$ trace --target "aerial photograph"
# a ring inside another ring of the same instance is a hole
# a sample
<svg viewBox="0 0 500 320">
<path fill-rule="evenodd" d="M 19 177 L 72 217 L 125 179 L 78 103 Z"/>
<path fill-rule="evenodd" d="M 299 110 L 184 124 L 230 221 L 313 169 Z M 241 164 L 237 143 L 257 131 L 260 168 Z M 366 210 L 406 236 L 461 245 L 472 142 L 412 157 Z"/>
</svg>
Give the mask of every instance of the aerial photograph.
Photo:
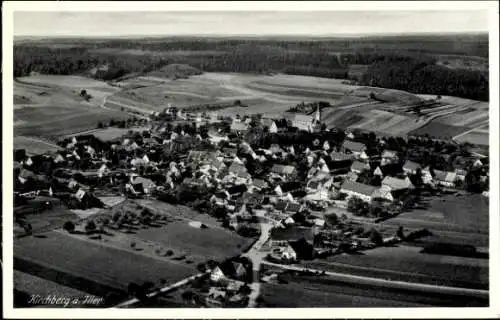
<svg viewBox="0 0 500 320">
<path fill-rule="evenodd" d="M 13 212 L 13 308 L 343 308 L 490 307 L 489 228 L 489 28 L 487 11 L 140 11 L 28 11 L 13 12 Z"/>
</svg>

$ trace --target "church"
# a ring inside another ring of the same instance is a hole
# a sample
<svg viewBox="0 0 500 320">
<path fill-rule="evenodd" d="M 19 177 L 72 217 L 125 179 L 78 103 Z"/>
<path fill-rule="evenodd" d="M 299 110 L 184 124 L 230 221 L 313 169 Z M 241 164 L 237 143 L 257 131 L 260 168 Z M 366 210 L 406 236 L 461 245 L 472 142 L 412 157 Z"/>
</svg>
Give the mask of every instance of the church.
<svg viewBox="0 0 500 320">
<path fill-rule="evenodd" d="M 321 114 L 320 110 L 319 105 L 318 105 L 314 114 L 309 115 L 301 114 L 295 114 L 294 118 L 292 120 L 292 127 L 294 127 L 300 130 L 311 132 L 319 131 L 320 130 L 321 120 Z"/>
</svg>

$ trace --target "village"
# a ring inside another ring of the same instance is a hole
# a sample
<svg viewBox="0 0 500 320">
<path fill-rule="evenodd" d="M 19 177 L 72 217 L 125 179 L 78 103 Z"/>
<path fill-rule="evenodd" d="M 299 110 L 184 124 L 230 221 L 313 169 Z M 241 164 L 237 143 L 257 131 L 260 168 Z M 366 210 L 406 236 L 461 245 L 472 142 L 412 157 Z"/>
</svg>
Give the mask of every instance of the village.
<svg viewBox="0 0 500 320">
<path fill-rule="evenodd" d="M 489 172 L 488 157 L 468 151 L 468 146 L 448 141 L 438 141 L 429 137 L 379 137 L 369 132 L 328 128 L 322 123 L 320 104 L 316 103 L 311 114 L 290 113 L 279 119 L 266 118 L 261 115 L 222 116 L 224 111 L 192 114 L 171 106 L 149 115 L 149 119 L 131 119 L 121 122 L 99 123 L 100 133 L 76 135 L 59 140 L 60 151 L 50 154 L 33 155 L 23 150 L 15 150 L 14 175 L 14 198 L 16 207 L 25 207 L 28 200 L 37 198 L 58 199 L 66 208 L 91 212 L 93 208 L 110 207 L 99 198 L 115 196 L 127 199 L 143 199 L 187 206 L 199 212 L 216 218 L 223 228 L 231 230 L 246 238 L 255 238 L 257 242 L 238 259 L 198 268 L 208 276 L 192 280 L 190 291 L 184 291 L 183 298 L 194 305 L 221 306 L 239 306 L 255 303 L 254 282 L 269 281 L 270 275 L 259 275 L 260 264 L 299 265 L 303 261 L 322 258 L 345 252 L 355 252 L 393 244 L 424 235 L 426 230 L 418 230 L 405 235 L 403 224 L 394 234 L 377 231 L 376 223 L 401 215 L 415 207 L 426 197 L 438 197 L 443 194 L 479 193 L 488 198 Z M 15 209 L 18 234 L 37 232 Z M 96 229 L 94 215 L 89 213 L 80 224 L 87 229 Z M 61 220 L 65 230 L 74 231 L 76 226 Z M 126 223 L 118 215 L 115 222 Z M 365 222 L 376 227 L 363 228 Z M 42 211 L 53 205 L 47 200 L 46 207 Z"/>
</svg>

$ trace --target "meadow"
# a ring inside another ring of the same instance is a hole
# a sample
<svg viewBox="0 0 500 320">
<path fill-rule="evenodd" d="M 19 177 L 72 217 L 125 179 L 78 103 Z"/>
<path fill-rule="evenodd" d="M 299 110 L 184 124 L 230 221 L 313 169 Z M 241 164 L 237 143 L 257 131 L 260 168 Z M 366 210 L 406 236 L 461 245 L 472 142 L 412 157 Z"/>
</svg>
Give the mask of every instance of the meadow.
<svg viewBox="0 0 500 320">
<path fill-rule="evenodd" d="M 92 240 L 86 241 L 59 231 L 53 231 L 44 234 L 43 238 L 28 237 L 16 240 L 14 244 L 14 257 L 20 261 L 42 266 L 42 269 L 47 269 L 56 277 L 49 279 L 57 282 L 57 274 L 61 273 L 77 278 L 81 278 L 121 291 L 126 291 L 129 283 L 134 282 L 141 284 L 146 281 L 150 281 L 158 285 L 161 279 L 172 283 L 194 274 L 196 271 L 192 265 L 172 263 L 104 245 L 92 242 Z M 21 265 L 14 265 L 15 269 L 23 271 Z M 42 272 L 39 276 L 46 277 L 50 272 Z M 78 287 L 78 281 L 70 282 Z"/>
</svg>

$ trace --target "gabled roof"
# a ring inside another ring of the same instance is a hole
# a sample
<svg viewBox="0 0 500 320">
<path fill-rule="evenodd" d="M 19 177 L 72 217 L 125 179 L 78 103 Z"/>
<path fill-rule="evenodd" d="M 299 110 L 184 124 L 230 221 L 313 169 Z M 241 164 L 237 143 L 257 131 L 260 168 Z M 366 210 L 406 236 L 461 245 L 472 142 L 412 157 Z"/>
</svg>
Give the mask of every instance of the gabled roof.
<svg viewBox="0 0 500 320">
<path fill-rule="evenodd" d="M 292 121 L 295 122 L 304 122 L 313 124 L 314 118 L 315 117 L 307 115 L 303 114 L 296 113 L 293 118 Z"/>
<path fill-rule="evenodd" d="M 370 168 L 370 166 L 366 163 L 365 163 L 358 161 L 354 161 L 351 166 L 351 170 L 355 170 L 360 171 L 369 170 Z"/>
<path fill-rule="evenodd" d="M 373 186 L 368 185 L 352 181 L 346 181 L 341 185 L 341 190 L 344 190 L 354 192 L 365 195 L 370 196 L 372 195 L 377 188 Z"/>
<path fill-rule="evenodd" d="M 342 148 L 353 151 L 354 152 L 362 152 L 366 150 L 366 146 L 362 143 L 357 142 L 349 140 L 345 140 L 342 145 Z"/>
<path fill-rule="evenodd" d="M 272 168 L 271 167 L 271 172 L 279 174 L 291 174 L 295 172 L 295 167 L 288 165 L 286 165 L 274 164 Z"/>
<path fill-rule="evenodd" d="M 280 187 L 283 193 L 289 192 L 292 191 L 299 189 L 301 189 L 301 185 L 300 182 L 294 181 L 290 181 L 292 182 L 287 182 L 280 185 Z"/>
<path fill-rule="evenodd" d="M 291 213 L 296 213 L 300 210 L 301 206 L 301 205 L 297 203 L 293 203 L 289 202 L 285 210 L 286 212 Z"/>
<path fill-rule="evenodd" d="M 244 131 L 248 130 L 248 124 L 241 122 L 232 122 L 230 129 L 232 131 Z"/>
<path fill-rule="evenodd" d="M 408 160 L 407 160 L 403 166 L 403 169 L 410 170 L 414 170 L 421 169 L 421 165 L 415 162 Z"/>
<path fill-rule="evenodd" d="M 336 152 L 334 151 L 330 153 L 330 158 L 334 161 L 346 161 L 351 160 L 354 158 L 352 154 L 348 154 L 340 152 Z"/>
<path fill-rule="evenodd" d="M 434 170 L 435 177 L 433 178 L 438 181 L 450 182 L 454 182 L 456 178 L 456 173 L 454 172 L 449 172 L 437 170 Z"/>
<path fill-rule="evenodd" d="M 382 184 L 391 188 L 391 190 L 401 190 L 405 189 L 412 188 L 414 187 L 410 180 L 408 178 L 404 179 L 401 179 L 389 176 L 387 176 L 383 179 Z"/>
<path fill-rule="evenodd" d="M 266 188 L 268 187 L 268 183 L 265 181 L 261 179 L 253 179 L 253 181 L 252 181 L 254 186 L 258 188 L 262 188 L 260 189 Z"/>
<path fill-rule="evenodd" d="M 229 172 L 234 174 L 237 175 L 244 173 L 248 172 L 247 171 L 246 167 L 244 165 L 233 162 L 229 168 L 228 170 Z"/>
<path fill-rule="evenodd" d="M 384 150 L 382 154 L 382 158 L 396 158 L 398 155 L 397 151 L 389 150 L 385 149 L 387 150 Z"/>
</svg>

